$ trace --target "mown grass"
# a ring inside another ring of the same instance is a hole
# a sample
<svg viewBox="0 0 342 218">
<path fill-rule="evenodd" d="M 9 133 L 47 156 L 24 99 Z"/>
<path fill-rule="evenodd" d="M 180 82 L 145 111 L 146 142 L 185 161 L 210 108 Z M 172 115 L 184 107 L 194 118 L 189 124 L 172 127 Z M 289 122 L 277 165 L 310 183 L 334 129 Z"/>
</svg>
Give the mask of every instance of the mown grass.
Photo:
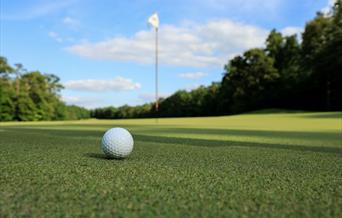
<svg viewBox="0 0 342 218">
<path fill-rule="evenodd" d="M 159 216 L 178 217 L 342 217 L 342 112 L 330 113 L 262 114 L 253 114 L 225 117 L 160 119 L 157 125 L 154 119 L 126 120 L 93 120 L 60 122 L 0 123 L 0 217 L 82 216 L 155 217 Z M 121 126 L 130 130 L 135 140 L 135 148 L 131 156 L 124 160 L 106 159 L 100 150 L 100 140 L 105 130 L 115 126 Z"/>
</svg>

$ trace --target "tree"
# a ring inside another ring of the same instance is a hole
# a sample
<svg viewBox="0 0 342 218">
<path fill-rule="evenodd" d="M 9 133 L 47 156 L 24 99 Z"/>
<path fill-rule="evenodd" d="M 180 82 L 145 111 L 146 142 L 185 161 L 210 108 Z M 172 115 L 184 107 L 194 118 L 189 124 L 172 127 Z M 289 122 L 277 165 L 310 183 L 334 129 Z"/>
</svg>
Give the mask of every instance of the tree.
<svg viewBox="0 0 342 218">
<path fill-rule="evenodd" d="M 0 76 L 0 121 L 9 121 L 13 120 L 15 107 L 13 100 L 15 97 L 15 93 L 13 87 L 11 83 L 8 79 L 2 78 Z"/>
<path fill-rule="evenodd" d="M 342 1 L 338 0 L 332 10 L 331 15 L 325 15 L 319 12 L 316 17 L 306 25 L 305 30 L 303 34 L 302 51 L 304 61 L 303 68 L 309 76 L 307 88 L 307 100 L 310 108 L 317 110 L 338 110 L 342 109 L 341 82 L 341 73 L 342 39 L 342 26 L 341 28 L 342 20 L 341 9 Z"/>
<path fill-rule="evenodd" d="M 302 56 L 305 62 L 304 62 L 306 69 L 311 70 L 311 68 L 317 58 L 317 56 L 320 52 L 326 43 L 327 38 L 326 36 L 327 30 L 329 27 L 329 19 L 325 15 L 321 13 L 317 13 L 316 18 L 306 24 L 305 29 L 302 36 L 303 41 L 302 42 Z"/>
<path fill-rule="evenodd" d="M 65 119 L 70 120 L 74 120 L 85 119 L 90 118 L 90 111 L 82 107 L 81 107 L 74 105 L 66 105 L 68 106 L 63 106 L 65 107 L 64 109 Z"/>
<path fill-rule="evenodd" d="M 24 92 L 20 92 L 19 96 L 17 96 L 16 105 L 16 120 L 23 121 L 33 121 L 40 120 L 40 118 L 38 114 L 37 115 L 37 110 L 35 105 L 31 98 L 29 97 L 28 93 Z"/>
<path fill-rule="evenodd" d="M 325 87 L 325 94 L 326 110 L 342 110 L 342 90 L 341 86 L 342 82 L 342 75 L 341 71 L 342 67 L 342 0 L 338 0 L 332 10 L 332 18 L 327 18 L 330 22 L 330 23 L 326 30 L 325 35 L 326 40 L 321 49 L 317 54 L 313 66 L 313 71 L 314 77 L 320 79 L 326 83 L 322 86 Z"/>
<path fill-rule="evenodd" d="M 6 58 L 0 56 L 0 121 L 18 120 L 22 121 L 37 120 L 52 120 L 75 119 L 89 118 L 90 114 L 88 110 L 84 108 L 76 106 L 66 106 L 64 102 L 61 101 L 59 93 L 63 87 L 60 83 L 60 79 L 56 75 L 50 74 L 43 74 L 38 71 L 33 71 L 29 72 L 25 70 L 22 64 L 15 64 L 15 68 L 11 67 L 8 63 Z M 15 77 L 10 75 L 15 73 Z"/>
<path fill-rule="evenodd" d="M 278 97 L 274 100 L 273 105 L 274 107 L 287 108 L 295 108 L 300 107 L 298 104 L 299 100 L 295 97 L 294 93 L 297 93 L 300 87 L 299 82 L 303 79 L 301 75 L 301 48 L 296 35 L 289 36 L 283 37 L 282 34 L 274 29 L 270 33 L 266 41 L 266 46 L 265 50 L 266 54 L 274 60 L 274 67 L 278 70 L 279 74 L 279 78 L 276 90 L 273 90 L 273 94 Z"/>
<path fill-rule="evenodd" d="M 197 88 L 190 91 L 189 94 L 191 96 L 190 98 L 190 102 L 188 102 L 189 106 L 188 105 L 189 111 L 188 110 L 189 116 L 199 116 L 204 115 L 204 111 L 203 110 L 205 107 L 205 99 L 207 95 L 208 90 L 207 89 L 205 86 L 201 86 Z"/>
<path fill-rule="evenodd" d="M 219 101 L 218 96 L 219 98 L 220 83 L 216 82 L 213 82 L 211 85 L 206 88 L 207 89 L 206 93 L 204 97 L 204 101 L 202 107 L 202 114 L 200 115 L 210 116 L 217 115 L 218 113 L 218 105 Z"/>
<path fill-rule="evenodd" d="M 25 91 L 29 93 L 29 98 L 32 100 L 36 107 L 36 116 L 38 120 L 51 120 L 53 116 L 54 111 L 53 104 L 50 103 L 56 99 L 53 99 L 53 98 L 48 91 L 49 88 L 46 77 L 43 75 L 38 71 L 33 71 L 35 72 L 30 72 L 23 75 L 22 78 L 22 83 L 24 83 L 20 86 L 24 87 Z"/>
<path fill-rule="evenodd" d="M 15 96 L 15 95 L 12 84 L 10 80 L 9 75 L 14 71 L 13 69 L 8 63 L 6 58 L 0 56 L 0 121 L 9 121 L 13 119 L 14 117 L 13 112 L 15 107 L 14 104 L 13 100 Z"/>
<path fill-rule="evenodd" d="M 227 91 L 231 96 L 231 103 L 233 104 L 228 105 L 227 112 L 231 112 L 235 113 L 267 107 L 275 96 L 273 96 L 272 91 L 275 87 L 275 82 L 279 77 L 279 72 L 274 67 L 274 62 L 272 58 L 268 57 L 262 49 L 251 49 L 243 54 L 243 56 L 238 56 L 231 60 L 229 64 L 225 66 L 226 72 L 222 82 L 222 87 L 221 91 Z"/>
<path fill-rule="evenodd" d="M 284 39 L 281 33 L 276 31 L 277 30 L 273 29 L 266 40 L 266 48 L 265 50 L 268 56 L 274 59 L 274 67 L 279 70 L 282 70 L 284 66 L 283 62 L 284 58 L 283 50 L 284 44 Z"/>
<path fill-rule="evenodd" d="M 14 70 L 13 69 L 8 63 L 6 58 L 1 56 L 0 57 L 0 77 L 8 77 L 9 74 L 13 73 Z"/>
<path fill-rule="evenodd" d="M 160 116 L 167 117 L 171 117 L 171 116 L 175 117 L 186 116 L 191 116 L 190 112 L 191 108 L 189 108 L 189 102 L 191 101 L 191 97 L 189 93 L 187 91 L 183 90 L 179 90 L 161 102 L 160 107 Z"/>
</svg>

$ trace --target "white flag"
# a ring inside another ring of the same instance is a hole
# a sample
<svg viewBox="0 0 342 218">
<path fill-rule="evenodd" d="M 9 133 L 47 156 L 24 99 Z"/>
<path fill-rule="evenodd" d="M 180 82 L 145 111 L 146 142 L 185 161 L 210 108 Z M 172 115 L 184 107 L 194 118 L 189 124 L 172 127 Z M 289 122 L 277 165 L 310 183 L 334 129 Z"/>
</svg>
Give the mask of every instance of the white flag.
<svg viewBox="0 0 342 218">
<path fill-rule="evenodd" d="M 159 14 L 155 13 L 153 15 L 149 17 L 148 22 L 148 23 L 154 27 L 154 28 L 158 29 L 159 25 L 159 20 L 158 15 Z"/>
</svg>

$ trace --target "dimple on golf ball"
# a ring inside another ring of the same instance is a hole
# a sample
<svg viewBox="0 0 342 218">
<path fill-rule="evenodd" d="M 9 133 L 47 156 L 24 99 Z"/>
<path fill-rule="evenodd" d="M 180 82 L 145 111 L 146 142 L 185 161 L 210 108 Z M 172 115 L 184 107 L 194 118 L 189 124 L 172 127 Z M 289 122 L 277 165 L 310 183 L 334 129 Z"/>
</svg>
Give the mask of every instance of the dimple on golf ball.
<svg viewBox="0 0 342 218">
<path fill-rule="evenodd" d="M 134 141 L 132 136 L 129 131 L 123 128 L 115 127 L 117 128 L 112 128 L 105 132 L 101 142 L 101 147 L 106 156 L 112 158 L 124 158 L 128 156 L 132 151 L 133 149 Z"/>
</svg>

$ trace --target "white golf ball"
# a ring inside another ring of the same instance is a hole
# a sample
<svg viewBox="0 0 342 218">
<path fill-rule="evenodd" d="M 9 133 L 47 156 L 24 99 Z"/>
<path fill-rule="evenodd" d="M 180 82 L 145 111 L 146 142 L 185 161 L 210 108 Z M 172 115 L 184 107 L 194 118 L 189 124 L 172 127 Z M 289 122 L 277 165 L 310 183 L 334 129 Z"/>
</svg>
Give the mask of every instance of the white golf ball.
<svg viewBox="0 0 342 218">
<path fill-rule="evenodd" d="M 122 128 L 113 128 L 106 131 L 106 132 L 103 137 L 101 143 L 101 147 L 103 151 L 107 157 L 116 158 L 124 158 L 126 157 L 132 152 L 134 143 L 132 135 L 126 129 Z"/>
</svg>

